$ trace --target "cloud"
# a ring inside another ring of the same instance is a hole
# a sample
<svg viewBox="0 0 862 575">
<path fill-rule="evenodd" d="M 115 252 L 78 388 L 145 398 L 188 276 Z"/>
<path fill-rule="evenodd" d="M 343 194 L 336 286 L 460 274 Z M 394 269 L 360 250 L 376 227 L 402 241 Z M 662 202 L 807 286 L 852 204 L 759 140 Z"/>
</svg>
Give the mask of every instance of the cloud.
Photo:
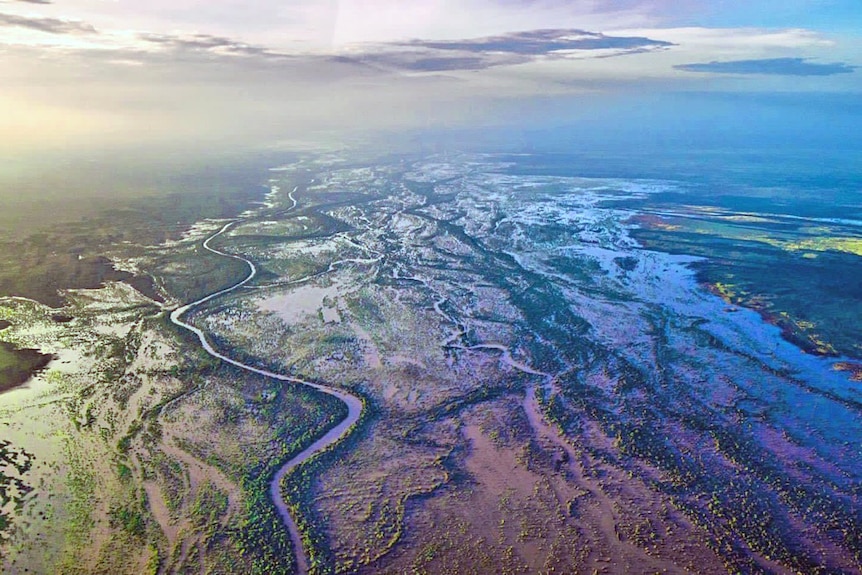
<svg viewBox="0 0 862 575">
<path fill-rule="evenodd" d="M 674 45 L 669 42 L 654 40 L 644 37 L 621 37 L 609 36 L 599 33 L 573 29 L 551 29 L 512 33 L 501 36 L 455 41 L 427 41 L 415 40 L 402 45 L 433 49 L 485 53 L 489 52 L 518 54 L 532 56 L 550 55 L 573 50 L 620 49 L 625 50 L 633 49 L 668 47 Z"/>
<path fill-rule="evenodd" d="M 725 74 L 762 75 L 797 76 L 828 76 L 851 73 L 855 71 L 856 67 L 845 63 L 816 63 L 804 58 L 772 58 L 770 59 L 758 59 L 723 61 L 714 61 L 706 63 L 693 63 L 674 66 L 675 69 L 691 72 Z"/>
<path fill-rule="evenodd" d="M 34 4 L 39 4 L 44 5 L 53 4 L 53 0 L 12 0 L 14 3 L 15 1 L 20 2 Z"/>
<path fill-rule="evenodd" d="M 316 11 L 326 12 L 335 17 L 331 44 L 341 46 L 363 42 L 405 41 L 414 38 L 441 40 L 490 37 L 515 31 L 538 30 L 553 28 L 599 30 L 605 31 L 612 28 L 643 26 L 654 23 L 653 19 L 644 16 L 644 4 L 655 0 L 518 0 L 425 0 L 412 2 L 403 0 L 340 0 L 336 2 L 323 2 L 319 0 L 295 0 L 291 4 L 314 3 Z"/>
<path fill-rule="evenodd" d="M 560 59 L 587 54 L 591 57 L 602 58 L 662 49 L 673 46 L 671 42 L 661 41 L 639 36 L 610 36 L 600 33 L 576 29 L 546 29 L 512 33 L 504 35 L 470 39 L 437 41 L 415 40 L 376 45 L 360 46 L 358 59 L 368 62 L 402 70 L 431 72 L 436 71 L 479 70 L 498 66 L 520 64 L 542 59 Z"/>
<path fill-rule="evenodd" d="M 385 71 L 368 62 L 361 61 L 351 55 L 324 53 L 311 53 L 282 51 L 268 46 L 252 44 L 230 37 L 205 34 L 177 35 L 165 34 L 138 34 L 135 45 L 81 52 L 80 56 L 112 64 L 135 65 L 152 65 L 166 70 L 181 70 L 180 74 L 186 77 L 215 76 L 222 74 L 233 75 L 247 73 L 271 73 L 275 75 L 289 74 L 298 81 L 297 72 L 301 71 L 302 81 L 326 83 L 339 80 L 380 75 L 392 75 L 392 71 Z"/>
<path fill-rule="evenodd" d="M 520 64 L 530 62 L 530 58 L 514 54 L 478 54 L 464 53 L 442 54 L 438 52 L 420 51 L 381 51 L 355 55 L 360 62 L 397 71 L 420 72 L 447 72 L 480 70 L 498 66 Z"/>
<path fill-rule="evenodd" d="M 40 17 L 19 16 L 12 14 L 0 13 L 0 27 L 20 27 L 47 33 L 51 34 L 70 35 L 89 35 L 96 34 L 99 32 L 91 25 L 83 22 Z"/>
<path fill-rule="evenodd" d="M 381 57 L 373 57 L 377 62 L 390 65 L 405 70 L 430 72 L 439 71 L 472 70 L 484 69 L 492 65 L 486 58 L 465 56 L 461 57 L 444 57 L 414 56 L 401 54 Z M 517 63 L 509 60 L 504 63 Z"/>
<path fill-rule="evenodd" d="M 613 34 L 624 36 L 644 36 L 668 41 L 686 48 L 704 48 L 721 55 L 744 54 L 751 54 L 752 51 L 790 49 L 796 50 L 813 49 L 827 49 L 835 47 L 835 41 L 824 36 L 818 31 L 799 28 L 773 29 L 751 28 L 719 28 L 687 27 L 685 28 L 663 28 L 616 30 Z"/>
<path fill-rule="evenodd" d="M 185 36 L 153 34 L 142 34 L 138 38 L 146 43 L 153 44 L 168 50 L 183 52 L 203 52 L 231 56 L 247 56 L 267 58 L 289 58 L 288 54 L 279 53 L 262 46 L 253 45 L 227 37 L 204 34 L 196 34 Z"/>
<path fill-rule="evenodd" d="M 346 50 L 329 53 L 311 54 L 278 49 L 263 45 L 251 44 L 225 36 L 202 34 L 181 35 L 171 34 L 138 34 L 137 56 L 154 51 L 184 58 L 213 58 L 254 60 L 262 65 L 270 65 L 288 61 L 333 58 L 358 69 L 395 72 L 448 72 L 481 70 L 494 67 L 527 63 L 535 60 L 579 57 L 602 58 L 665 48 L 674 44 L 642 37 L 610 36 L 599 33 L 573 29 L 560 30 L 539 30 L 498 36 L 458 40 L 418 40 L 378 43 L 358 43 Z"/>
</svg>

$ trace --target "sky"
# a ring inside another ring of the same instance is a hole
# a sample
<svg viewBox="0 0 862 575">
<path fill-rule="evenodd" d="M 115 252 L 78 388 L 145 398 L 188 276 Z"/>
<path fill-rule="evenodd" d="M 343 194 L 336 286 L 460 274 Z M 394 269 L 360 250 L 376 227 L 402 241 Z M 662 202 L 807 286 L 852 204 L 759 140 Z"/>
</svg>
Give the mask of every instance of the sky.
<svg viewBox="0 0 862 575">
<path fill-rule="evenodd" d="M 685 126 L 688 115 L 698 130 L 712 121 L 742 126 L 766 118 L 765 130 L 799 122 L 800 131 L 812 126 L 799 117 L 814 112 L 822 132 L 824 121 L 846 126 L 842 118 L 822 119 L 824 101 L 852 104 L 862 85 L 862 4 L 853 0 L 222 0 L 0 0 L 0 176 L 33 169 L 31 159 L 116 154 L 138 157 L 201 154 L 234 148 L 284 149 L 349 141 L 364 134 L 427 129 L 495 128 L 533 123 L 544 126 L 590 126 L 591 133 L 619 131 L 627 126 Z M 768 113 L 771 93 L 778 113 Z M 740 104 L 754 98 L 757 106 Z"/>
</svg>

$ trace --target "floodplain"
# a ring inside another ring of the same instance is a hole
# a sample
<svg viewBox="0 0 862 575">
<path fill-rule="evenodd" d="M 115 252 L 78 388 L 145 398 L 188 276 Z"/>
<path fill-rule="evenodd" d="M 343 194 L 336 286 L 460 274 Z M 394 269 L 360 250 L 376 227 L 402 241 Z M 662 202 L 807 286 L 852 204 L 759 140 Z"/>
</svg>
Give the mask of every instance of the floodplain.
<svg viewBox="0 0 862 575">
<path fill-rule="evenodd" d="M 769 290 L 755 277 L 770 265 L 814 265 L 827 259 L 852 268 L 857 228 L 845 222 L 818 226 L 752 207 L 715 209 L 692 204 L 691 190 L 681 182 L 533 174 L 506 157 L 473 154 L 449 158 L 392 158 L 362 165 L 335 156 L 307 157 L 268 173 L 266 197 L 237 216 L 199 220 L 186 233 L 104 253 L 117 268 L 150 277 L 155 298 L 128 282 L 112 281 L 63 292 L 62 308 L 19 297 L 0 300 L 7 326 L 0 338 L 58 358 L 28 384 L 0 396 L 5 436 L 0 471 L 15 491 L 2 507 L 2 563 L 8 572 L 117 573 L 295 573 L 297 554 L 304 553 L 311 573 L 850 573 L 862 570 L 862 508 L 858 503 L 862 455 L 846 438 L 862 436 L 853 331 L 835 326 L 838 307 L 800 305 L 797 298 L 827 302 L 830 286 L 801 268 L 810 283 Z M 325 394 L 244 370 L 206 354 L 195 337 L 168 321 L 170 310 L 236 284 L 248 273 L 242 260 L 220 257 L 201 246 L 230 220 L 237 222 L 211 242 L 214 248 L 252 262 L 258 272 L 249 283 L 190 310 L 185 319 L 203 331 L 219 352 L 247 365 L 346 391 L 363 399 L 363 416 L 348 437 L 289 472 L 277 486 L 302 534 L 302 550 L 293 545 L 268 495 L 280 467 L 346 415 L 343 403 Z"/>
</svg>

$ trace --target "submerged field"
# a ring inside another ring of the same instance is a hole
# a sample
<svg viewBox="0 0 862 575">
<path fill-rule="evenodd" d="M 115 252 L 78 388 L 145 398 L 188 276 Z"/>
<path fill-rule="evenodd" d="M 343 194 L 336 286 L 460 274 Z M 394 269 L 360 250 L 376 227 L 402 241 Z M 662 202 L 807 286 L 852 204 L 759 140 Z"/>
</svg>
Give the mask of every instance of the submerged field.
<svg viewBox="0 0 862 575">
<path fill-rule="evenodd" d="M 0 392 L 7 390 L 24 383 L 49 364 L 52 359 L 51 355 L 41 353 L 37 350 L 31 349 L 20 349 L 7 342 L 0 342 Z"/>
<path fill-rule="evenodd" d="M 213 245 L 253 261 L 259 273 L 252 282 L 193 311 L 191 318 L 221 352 L 246 364 L 351 391 L 366 400 L 362 420 L 347 440 L 289 474 L 279 486 L 299 526 L 313 573 L 825 573 L 862 571 L 862 455 L 848 437 L 862 437 L 855 329 L 857 228 L 847 221 L 815 224 L 771 207 L 709 205 L 680 182 L 547 175 L 509 158 L 469 156 L 352 164 L 334 156 L 306 159 L 270 172 L 269 193 Z M 13 496 L 2 500 L 0 557 L 7 572 L 112 573 L 293 572 L 294 550 L 268 496 L 269 482 L 279 466 L 344 416 L 344 406 L 334 398 L 237 369 L 203 353 L 196 340 L 167 322 L 167 310 L 240 281 L 244 264 L 206 252 L 199 244 L 225 223 L 208 219 L 179 237 L 106 253 L 120 268 L 152 279 L 152 295 L 121 282 L 67 292 L 61 311 L 19 298 L 0 301 L 10 325 L 0 338 L 59 357 L 30 385 L 0 396 L 0 421 L 6 435 L 0 471 Z M 785 270 L 775 282 L 764 270 Z"/>
<path fill-rule="evenodd" d="M 862 326 L 856 319 L 862 315 L 862 272 L 858 266 L 862 251 L 862 210 L 837 206 L 830 212 L 815 216 L 795 214 L 811 212 L 794 198 L 784 200 L 780 196 L 754 202 L 732 197 L 706 203 L 707 198 L 694 194 L 686 194 L 634 206 L 638 213 L 633 220 L 640 228 L 632 235 L 646 247 L 663 251 L 701 256 L 705 259 L 695 266 L 699 280 L 729 303 L 757 310 L 769 322 L 779 327 L 784 337 L 808 353 L 823 356 L 846 356 L 862 360 Z"/>
</svg>

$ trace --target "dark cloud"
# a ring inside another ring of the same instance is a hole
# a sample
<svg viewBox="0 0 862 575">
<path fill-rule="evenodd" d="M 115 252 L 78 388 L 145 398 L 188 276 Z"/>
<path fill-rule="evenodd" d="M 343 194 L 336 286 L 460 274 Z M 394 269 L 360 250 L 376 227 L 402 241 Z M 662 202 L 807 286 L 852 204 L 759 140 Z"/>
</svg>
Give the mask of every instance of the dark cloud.
<svg viewBox="0 0 862 575">
<path fill-rule="evenodd" d="M 488 65 L 485 59 L 477 57 L 456 57 L 452 58 L 438 57 L 422 57 L 412 60 L 406 60 L 402 66 L 403 68 L 417 71 L 435 71 L 458 70 L 473 70 L 485 68 Z"/>
<path fill-rule="evenodd" d="M 845 63 L 815 63 L 803 58 L 775 58 L 773 59 L 759 59 L 701 63 L 684 64 L 675 66 L 676 69 L 691 72 L 727 74 L 764 75 L 797 76 L 828 76 L 855 72 L 856 67 Z"/>
<path fill-rule="evenodd" d="M 0 13 L 0 27 L 18 27 L 30 29 L 52 34 L 75 35 L 83 35 L 98 34 L 97 30 L 91 25 L 83 22 L 57 19 L 53 18 L 31 17 Z"/>
<path fill-rule="evenodd" d="M 641 37 L 625 37 L 609 36 L 599 33 L 573 29 L 551 29 L 514 33 L 506 35 L 466 40 L 450 41 L 427 41 L 415 40 L 402 45 L 436 50 L 484 53 L 499 53 L 518 54 L 528 56 L 542 56 L 571 50 L 602 50 L 606 49 L 631 50 L 653 49 L 672 46 L 672 43 Z"/>
<path fill-rule="evenodd" d="M 643 37 L 609 36 L 599 33 L 573 29 L 555 29 L 513 33 L 501 36 L 449 41 L 434 41 L 416 40 L 379 46 L 377 50 L 370 49 L 360 58 L 364 61 L 392 68 L 410 71 L 439 71 L 476 70 L 506 65 L 523 64 L 540 58 L 564 58 L 575 52 L 585 53 L 596 52 L 588 57 L 607 57 L 638 53 L 670 47 L 671 43 Z"/>
<path fill-rule="evenodd" d="M 528 62 L 530 58 L 518 55 L 485 54 L 457 53 L 448 54 L 435 51 L 411 51 L 397 52 L 385 51 L 387 52 L 369 53 L 361 56 L 360 60 L 364 63 L 390 69 L 419 72 L 439 72 L 463 70 L 479 70 L 502 65 L 510 65 Z"/>
</svg>

